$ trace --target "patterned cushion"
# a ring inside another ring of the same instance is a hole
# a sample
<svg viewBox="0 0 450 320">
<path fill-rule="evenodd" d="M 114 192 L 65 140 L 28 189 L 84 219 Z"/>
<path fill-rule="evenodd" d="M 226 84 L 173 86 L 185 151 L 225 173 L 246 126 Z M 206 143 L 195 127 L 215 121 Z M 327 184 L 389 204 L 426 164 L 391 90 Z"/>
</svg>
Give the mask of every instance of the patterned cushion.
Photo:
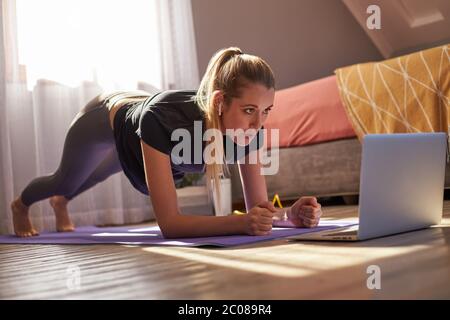
<svg viewBox="0 0 450 320">
<path fill-rule="evenodd" d="M 336 73 L 339 90 L 344 106 L 360 141 L 363 135 L 369 133 L 425 132 L 441 131 L 448 132 L 449 121 L 450 87 L 450 44 L 383 61 L 359 64 L 337 69 Z"/>
</svg>

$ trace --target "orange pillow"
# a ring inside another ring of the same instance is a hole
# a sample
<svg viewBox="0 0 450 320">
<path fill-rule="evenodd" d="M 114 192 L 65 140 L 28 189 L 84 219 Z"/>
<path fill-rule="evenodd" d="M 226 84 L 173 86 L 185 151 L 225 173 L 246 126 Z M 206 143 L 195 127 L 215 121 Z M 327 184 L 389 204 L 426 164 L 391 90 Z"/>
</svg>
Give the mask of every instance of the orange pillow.
<svg viewBox="0 0 450 320">
<path fill-rule="evenodd" d="M 274 105 L 264 125 L 266 129 L 279 128 L 279 147 L 289 147 L 305 145 L 317 143 L 325 141 L 354 137 L 355 133 L 340 99 L 335 75 L 309 82 L 289 88 L 276 91 Z M 270 148 L 270 138 L 266 139 L 268 148 Z"/>
</svg>

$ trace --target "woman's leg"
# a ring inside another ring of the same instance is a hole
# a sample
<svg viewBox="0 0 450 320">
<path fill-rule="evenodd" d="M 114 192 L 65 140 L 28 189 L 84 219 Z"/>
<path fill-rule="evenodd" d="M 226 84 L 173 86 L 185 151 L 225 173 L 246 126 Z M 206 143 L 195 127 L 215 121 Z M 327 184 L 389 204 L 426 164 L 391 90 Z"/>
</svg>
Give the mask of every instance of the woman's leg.
<svg viewBox="0 0 450 320">
<path fill-rule="evenodd" d="M 83 192 L 91 188 L 97 184 L 105 180 L 110 176 L 117 173 L 122 171 L 121 165 L 118 156 L 116 148 L 114 146 L 100 164 L 84 183 L 72 194 L 65 195 L 65 198 L 69 201 L 71 200 Z"/>
<path fill-rule="evenodd" d="M 54 195 L 69 195 L 74 193 L 89 177 L 108 155 L 115 145 L 113 134 L 108 122 L 108 111 L 104 108 L 97 108 L 86 113 L 80 116 L 70 127 L 65 140 L 62 158 L 58 169 L 51 175 L 36 178 L 22 191 L 21 198 L 24 204 L 28 206 L 38 201 Z"/>
<path fill-rule="evenodd" d="M 40 177 L 31 181 L 21 194 L 20 198 L 16 199 L 11 206 L 13 213 L 14 226 L 17 234 L 23 236 L 27 236 L 37 234 L 32 227 L 28 217 L 28 207 L 35 202 L 56 195 L 72 195 L 79 189 L 109 154 L 115 145 L 113 133 L 109 123 L 109 111 L 103 104 L 93 103 L 97 96 L 84 108 L 80 112 L 73 121 L 66 136 L 61 162 L 57 170 L 51 175 Z"/>
<path fill-rule="evenodd" d="M 101 182 L 105 180 L 110 176 L 121 171 L 122 170 L 115 146 L 105 158 L 84 183 L 76 192 L 70 195 L 62 196 L 54 196 L 50 198 L 50 203 L 55 213 L 57 230 L 61 232 L 73 231 L 75 228 L 70 218 L 67 207 L 68 202 L 81 193 Z"/>
</svg>

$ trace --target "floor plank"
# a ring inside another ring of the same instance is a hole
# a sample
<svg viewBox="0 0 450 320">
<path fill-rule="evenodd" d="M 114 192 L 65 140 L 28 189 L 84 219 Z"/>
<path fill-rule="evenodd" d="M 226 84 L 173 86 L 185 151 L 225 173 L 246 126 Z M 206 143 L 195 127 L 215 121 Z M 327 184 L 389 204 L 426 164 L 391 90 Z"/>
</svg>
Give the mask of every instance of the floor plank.
<svg viewBox="0 0 450 320">
<path fill-rule="evenodd" d="M 144 247 L 117 245 L 0 245 L 0 299 L 305 299 L 357 299 L 450 298 L 450 201 L 445 201 L 442 225 L 424 230 L 357 243 L 296 242 L 279 240 L 227 249 L 210 249 L 170 247 Z M 341 206 L 324 207 L 324 218 L 336 218 L 343 219 L 357 216 L 357 206 Z M 378 265 L 381 271 L 381 290 L 371 290 L 367 288 L 367 268 L 371 265 Z M 80 279 L 80 286 L 76 286 L 76 279 Z"/>
</svg>

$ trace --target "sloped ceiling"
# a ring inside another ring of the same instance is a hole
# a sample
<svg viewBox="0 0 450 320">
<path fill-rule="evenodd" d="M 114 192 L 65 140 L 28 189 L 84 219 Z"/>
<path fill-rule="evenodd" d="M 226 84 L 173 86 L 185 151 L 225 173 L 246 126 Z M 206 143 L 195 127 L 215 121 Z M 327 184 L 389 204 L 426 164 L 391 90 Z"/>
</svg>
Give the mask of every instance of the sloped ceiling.
<svg viewBox="0 0 450 320">
<path fill-rule="evenodd" d="M 344 3 L 384 57 L 388 58 L 431 47 L 447 43 L 450 43 L 450 0 L 343 0 Z M 376 5 L 380 7 L 381 28 L 370 30 L 367 26 L 367 19 L 373 12 L 367 12 L 367 8 L 371 5 Z"/>
</svg>

